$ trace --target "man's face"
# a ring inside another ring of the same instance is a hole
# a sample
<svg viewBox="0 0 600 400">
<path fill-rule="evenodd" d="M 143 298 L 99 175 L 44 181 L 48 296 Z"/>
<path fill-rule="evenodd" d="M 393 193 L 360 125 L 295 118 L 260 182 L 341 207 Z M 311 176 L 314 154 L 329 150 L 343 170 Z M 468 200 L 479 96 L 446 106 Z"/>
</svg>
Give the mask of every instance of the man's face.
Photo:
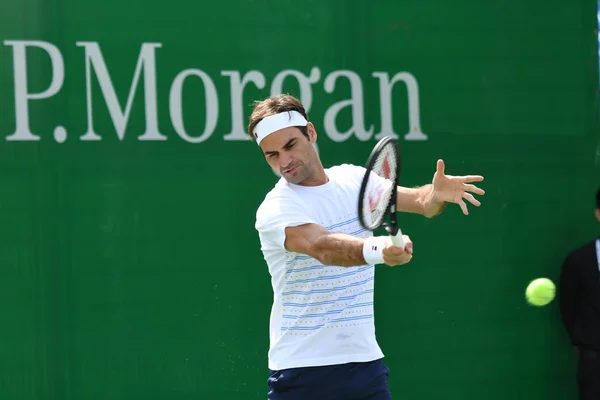
<svg viewBox="0 0 600 400">
<path fill-rule="evenodd" d="M 305 136 L 298 128 L 292 127 L 286 128 L 275 132 L 269 135 L 261 141 L 260 146 L 269 165 L 283 177 L 288 181 L 295 184 L 300 184 L 312 176 L 314 172 L 314 160 L 316 153 L 313 144 L 316 137 L 312 124 L 309 124 L 308 129 L 310 139 Z"/>
<path fill-rule="evenodd" d="M 595 215 L 598 221 L 600 222 L 600 209 L 597 208 L 595 211 Z"/>
</svg>

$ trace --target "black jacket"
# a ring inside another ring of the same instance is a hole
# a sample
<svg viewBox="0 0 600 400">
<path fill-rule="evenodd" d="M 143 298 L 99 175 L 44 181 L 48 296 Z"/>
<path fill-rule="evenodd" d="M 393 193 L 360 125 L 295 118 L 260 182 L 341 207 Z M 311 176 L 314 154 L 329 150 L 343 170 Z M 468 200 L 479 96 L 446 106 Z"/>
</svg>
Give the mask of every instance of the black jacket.
<svg viewBox="0 0 600 400">
<path fill-rule="evenodd" d="M 563 263 L 558 291 L 560 306 L 560 311 L 564 325 L 573 345 L 581 347 L 593 348 L 600 352 L 600 273 L 596 253 L 596 239 L 568 253 Z"/>
</svg>

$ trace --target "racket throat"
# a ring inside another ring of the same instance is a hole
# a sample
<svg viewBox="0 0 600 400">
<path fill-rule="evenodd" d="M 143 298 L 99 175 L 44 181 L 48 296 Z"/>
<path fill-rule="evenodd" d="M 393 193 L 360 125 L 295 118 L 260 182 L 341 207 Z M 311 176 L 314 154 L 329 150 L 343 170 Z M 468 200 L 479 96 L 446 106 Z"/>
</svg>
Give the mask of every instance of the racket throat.
<svg viewBox="0 0 600 400">
<path fill-rule="evenodd" d="M 385 228 L 387 232 L 390 236 L 395 236 L 398 234 L 399 230 L 400 229 L 396 226 L 389 226 L 389 225 L 385 227 Z"/>
</svg>

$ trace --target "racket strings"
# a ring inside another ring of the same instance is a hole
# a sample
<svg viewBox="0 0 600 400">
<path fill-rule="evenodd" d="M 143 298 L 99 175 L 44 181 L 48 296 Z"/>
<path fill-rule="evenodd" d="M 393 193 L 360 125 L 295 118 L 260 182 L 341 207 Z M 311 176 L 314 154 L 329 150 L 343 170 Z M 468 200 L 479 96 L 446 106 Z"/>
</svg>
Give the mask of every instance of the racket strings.
<svg viewBox="0 0 600 400">
<path fill-rule="evenodd" d="M 397 162 L 396 155 L 391 145 L 389 145 L 384 147 L 379 155 L 376 160 L 373 168 L 373 172 L 375 172 L 380 177 L 394 181 L 396 180 L 396 168 Z"/>
<path fill-rule="evenodd" d="M 365 194 L 366 198 L 363 202 L 365 206 L 363 211 L 366 223 L 372 228 L 378 227 L 381 223 L 386 214 L 392 193 L 393 186 L 393 182 L 396 182 L 397 162 L 397 157 L 392 145 L 386 145 L 377 156 L 373 165 L 369 179 L 368 189 Z"/>
</svg>

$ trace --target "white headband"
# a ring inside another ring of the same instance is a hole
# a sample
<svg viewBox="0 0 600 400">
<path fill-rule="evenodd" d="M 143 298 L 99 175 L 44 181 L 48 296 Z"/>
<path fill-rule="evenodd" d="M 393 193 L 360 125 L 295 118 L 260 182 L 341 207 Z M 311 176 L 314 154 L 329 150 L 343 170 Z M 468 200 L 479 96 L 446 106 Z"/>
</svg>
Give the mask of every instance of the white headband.
<svg viewBox="0 0 600 400">
<path fill-rule="evenodd" d="M 308 122 L 298 111 L 287 111 L 266 117 L 259 122 L 253 131 L 253 133 L 258 145 L 267 136 L 276 131 L 293 126 L 306 126 Z"/>
</svg>

